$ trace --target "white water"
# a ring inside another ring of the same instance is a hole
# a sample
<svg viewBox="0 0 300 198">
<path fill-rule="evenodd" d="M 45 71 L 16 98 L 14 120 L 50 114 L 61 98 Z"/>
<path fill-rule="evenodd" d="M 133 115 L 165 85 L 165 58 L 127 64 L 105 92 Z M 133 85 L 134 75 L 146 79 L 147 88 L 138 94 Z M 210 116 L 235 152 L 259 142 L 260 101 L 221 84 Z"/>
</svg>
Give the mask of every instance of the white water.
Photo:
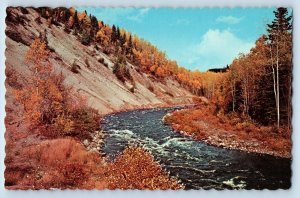
<svg viewBox="0 0 300 198">
<path fill-rule="evenodd" d="M 151 110 L 145 110 L 119 113 L 114 115 L 107 116 L 102 124 L 104 130 L 107 134 L 104 150 L 109 157 L 113 158 L 120 153 L 128 144 L 132 144 L 141 146 L 151 153 L 154 157 L 171 175 L 176 177 L 185 184 L 187 189 L 198 189 L 202 188 L 207 189 L 213 188 L 218 189 L 254 189 L 261 189 L 266 188 L 270 189 L 287 188 L 290 186 L 290 177 L 291 173 L 289 160 L 274 157 L 265 155 L 254 154 L 210 146 L 202 142 L 198 142 L 174 132 L 170 127 L 163 124 L 162 119 L 170 109 L 155 109 Z"/>
</svg>

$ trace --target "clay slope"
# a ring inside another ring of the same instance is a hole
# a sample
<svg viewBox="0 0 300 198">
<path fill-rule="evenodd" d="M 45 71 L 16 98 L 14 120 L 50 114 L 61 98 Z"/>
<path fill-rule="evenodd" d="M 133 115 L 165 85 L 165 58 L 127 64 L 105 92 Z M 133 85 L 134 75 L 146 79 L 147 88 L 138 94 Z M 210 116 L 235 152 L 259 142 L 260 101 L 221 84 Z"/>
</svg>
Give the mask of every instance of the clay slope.
<svg viewBox="0 0 300 198">
<path fill-rule="evenodd" d="M 63 73 L 66 77 L 65 83 L 73 86 L 75 90 L 84 95 L 87 96 L 89 105 L 97 109 L 104 114 L 120 110 L 136 108 L 173 105 L 187 103 L 191 102 L 192 94 L 188 91 L 180 86 L 177 81 L 171 79 L 159 80 L 150 75 L 137 72 L 138 67 L 127 62 L 131 74 L 135 83 L 135 87 L 132 91 L 133 83 L 128 80 L 124 83 L 117 79 L 112 70 L 114 57 L 110 57 L 100 51 L 95 50 L 95 45 L 86 46 L 80 43 L 74 35 L 66 33 L 62 24 L 48 26 L 47 21 L 43 18 L 37 19 L 39 15 L 33 8 L 27 8 L 26 10 L 14 9 L 10 12 L 10 16 L 7 19 L 6 35 L 7 33 L 6 44 L 6 61 L 7 73 L 12 73 L 17 76 L 20 84 L 23 79 L 30 78 L 29 66 L 24 61 L 25 54 L 33 40 L 46 31 L 46 36 L 50 50 L 51 48 L 51 56 L 50 60 L 54 67 L 55 71 Z M 75 61 L 79 68 L 79 73 L 75 73 L 71 71 L 72 65 Z M 104 64 L 98 61 L 102 56 L 104 59 Z M 9 91 L 10 85 L 6 83 L 7 88 Z"/>
</svg>

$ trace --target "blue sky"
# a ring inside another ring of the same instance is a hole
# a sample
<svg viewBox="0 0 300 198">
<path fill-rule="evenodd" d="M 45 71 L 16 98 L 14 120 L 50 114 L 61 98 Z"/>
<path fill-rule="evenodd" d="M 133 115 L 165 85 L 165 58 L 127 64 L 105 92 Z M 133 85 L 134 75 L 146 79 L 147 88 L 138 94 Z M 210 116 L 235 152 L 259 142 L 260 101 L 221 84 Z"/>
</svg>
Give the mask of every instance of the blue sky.
<svg viewBox="0 0 300 198">
<path fill-rule="evenodd" d="M 178 9 L 168 8 L 78 8 L 79 12 L 85 10 L 104 22 L 110 25 L 114 24 L 129 31 L 150 42 L 166 53 L 169 58 L 177 61 L 179 65 L 192 70 L 196 70 L 205 71 L 210 68 L 227 66 L 240 53 L 247 53 L 253 47 L 256 40 L 259 36 L 265 33 L 266 24 L 271 22 L 274 17 L 273 12 L 274 8 L 236 8 L 232 9 L 228 8 L 224 9 L 212 8 L 214 9 L 204 8 L 176 8 Z"/>
</svg>

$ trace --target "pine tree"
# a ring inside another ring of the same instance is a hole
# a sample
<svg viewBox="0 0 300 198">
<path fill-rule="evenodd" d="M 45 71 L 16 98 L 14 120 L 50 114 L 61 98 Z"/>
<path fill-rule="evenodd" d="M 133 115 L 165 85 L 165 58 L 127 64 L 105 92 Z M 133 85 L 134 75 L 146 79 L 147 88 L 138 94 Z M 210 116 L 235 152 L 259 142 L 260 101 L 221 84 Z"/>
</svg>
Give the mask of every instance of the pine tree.
<svg viewBox="0 0 300 198">
<path fill-rule="evenodd" d="M 112 28 L 111 42 L 114 43 L 116 42 L 117 38 L 117 31 L 115 25 L 113 25 Z"/>
<path fill-rule="evenodd" d="M 64 18 L 65 19 L 63 19 L 65 23 L 68 23 L 69 19 L 71 15 L 71 13 L 69 9 L 66 9 L 65 11 Z"/>
<path fill-rule="evenodd" d="M 131 34 L 130 34 L 128 42 L 128 47 L 127 45 L 126 53 L 129 57 L 130 59 L 133 53 L 133 45 L 132 38 Z"/>
<path fill-rule="evenodd" d="M 129 47 L 130 51 L 132 51 L 133 44 L 132 39 L 132 37 L 130 33 L 128 44 L 128 49 Z"/>
<path fill-rule="evenodd" d="M 287 8 L 279 7 L 277 10 L 273 12 L 275 16 L 275 18 L 272 22 L 272 23 L 267 25 L 268 36 L 269 40 L 273 43 L 277 41 L 275 40 L 281 39 L 277 36 L 278 34 L 276 33 L 286 34 L 292 29 L 292 25 L 291 22 L 292 16 L 288 16 L 288 12 Z"/>
<path fill-rule="evenodd" d="M 73 26 L 75 31 L 74 32 L 76 35 L 77 33 L 80 28 L 80 26 L 77 12 L 76 10 L 74 16 L 74 21 Z"/>
<path fill-rule="evenodd" d="M 95 16 L 91 16 L 91 24 L 92 28 L 91 35 L 93 39 L 99 30 L 99 26 L 97 18 Z"/>
<path fill-rule="evenodd" d="M 120 36 L 120 44 L 121 48 L 123 48 L 125 43 L 126 43 L 126 35 L 124 32 L 124 34 Z"/>
<path fill-rule="evenodd" d="M 119 41 L 121 37 L 121 35 L 119 27 L 117 27 L 116 36 L 116 40 Z"/>
<path fill-rule="evenodd" d="M 273 88 L 274 96 L 276 103 L 277 127 L 279 128 L 281 117 L 281 112 L 283 108 L 281 107 L 282 101 L 284 106 L 288 106 L 286 108 L 290 109 L 290 96 L 285 101 L 281 96 L 283 88 L 282 87 L 283 85 L 287 85 L 286 88 L 290 89 L 291 83 L 291 62 L 289 65 L 290 60 L 287 59 L 286 55 L 290 50 L 288 46 L 291 41 L 291 34 L 290 32 L 292 28 L 291 22 L 292 16 L 288 16 L 289 14 L 287 8 L 279 7 L 275 12 L 274 10 L 275 18 L 272 23 L 267 25 L 270 52 L 273 81 Z M 282 79 L 282 75 L 286 75 L 286 78 Z M 290 94 L 285 92 L 283 96 L 288 95 Z M 290 110 L 287 110 L 289 115 Z"/>
</svg>

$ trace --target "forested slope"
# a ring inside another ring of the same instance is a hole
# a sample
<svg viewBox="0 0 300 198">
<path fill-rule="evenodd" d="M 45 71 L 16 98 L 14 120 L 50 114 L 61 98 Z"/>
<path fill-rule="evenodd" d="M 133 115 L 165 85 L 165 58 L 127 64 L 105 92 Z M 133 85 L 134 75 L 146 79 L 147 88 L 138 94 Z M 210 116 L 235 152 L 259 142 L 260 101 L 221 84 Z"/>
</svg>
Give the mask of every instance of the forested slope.
<svg viewBox="0 0 300 198">
<path fill-rule="evenodd" d="M 101 113 L 107 113 L 115 111 L 136 108 L 177 104 L 190 103 L 192 94 L 184 88 L 174 79 L 167 77 L 163 79 L 140 70 L 141 66 L 130 61 L 124 57 L 113 51 L 109 53 L 102 49 L 101 44 L 95 41 L 88 44 L 83 43 L 81 36 L 77 35 L 76 29 L 70 29 L 67 31 L 62 19 L 55 21 L 50 21 L 49 17 L 42 17 L 42 9 L 24 8 L 8 8 L 8 14 L 6 20 L 7 25 L 6 32 L 7 36 L 6 43 L 7 48 L 6 53 L 6 74 L 16 76 L 12 79 L 18 82 L 8 81 L 6 85 L 9 93 L 11 86 L 15 86 L 18 83 L 25 84 L 30 77 L 29 65 L 25 61 L 25 53 L 36 38 L 44 40 L 51 51 L 49 59 L 53 66 L 56 73 L 62 73 L 65 77 L 65 84 L 73 86 L 77 93 L 86 97 L 90 106 L 97 109 Z M 12 94 L 7 94 L 8 103 L 9 101 Z M 56 9 L 63 12 L 69 9 Z M 115 47 L 111 45 L 110 49 L 115 51 Z M 123 73 L 126 69 L 127 76 Z M 52 9 L 46 9 L 48 13 Z"/>
</svg>

